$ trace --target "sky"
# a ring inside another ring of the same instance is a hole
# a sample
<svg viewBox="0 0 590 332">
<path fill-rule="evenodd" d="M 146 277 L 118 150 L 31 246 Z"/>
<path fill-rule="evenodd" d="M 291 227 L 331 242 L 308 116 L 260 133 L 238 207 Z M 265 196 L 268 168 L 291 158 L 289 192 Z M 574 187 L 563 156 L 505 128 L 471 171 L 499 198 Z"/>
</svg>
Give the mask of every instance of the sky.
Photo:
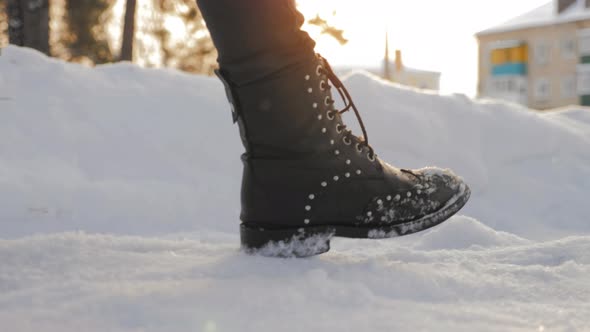
<svg viewBox="0 0 590 332">
<path fill-rule="evenodd" d="M 384 51 L 385 29 L 389 31 L 390 52 L 393 58 L 395 49 L 402 49 L 404 64 L 415 68 L 442 72 L 441 89 L 442 93 L 462 93 L 472 97 L 476 94 L 477 74 L 477 43 L 474 36 L 476 32 L 501 23 L 549 2 L 551 0 L 409 0 L 298 0 L 300 10 L 309 20 L 318 13 L 336 26 L 345 30 L 345 37 L 350 41 L 343 47 L 329 36 L 319 36 L 318 29 L 308 26 L 304 27 L 317 41 L 316 50 L 335 65 L 376 65 L 383 59 Z"/>
</svg>

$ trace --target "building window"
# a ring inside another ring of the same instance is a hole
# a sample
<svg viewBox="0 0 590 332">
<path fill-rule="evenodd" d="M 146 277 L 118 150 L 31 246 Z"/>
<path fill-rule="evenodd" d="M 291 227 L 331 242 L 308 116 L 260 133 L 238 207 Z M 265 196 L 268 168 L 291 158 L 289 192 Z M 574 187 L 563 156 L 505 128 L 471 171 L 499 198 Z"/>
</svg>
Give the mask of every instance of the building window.
<svg viewBox="0 0 590 332">
<path fill-rule="evenodd" d="M 543 78 L 536 80 L 534 88 L 534 96 L 537 101 L 547 101 L 550 99 L 551 95 L 551 86 L 549 80 L 545 79 L 546 78 Z"/>
<path fill-rule="evenodd" d="M 578 47 L 579 53 L 582 55 L 590 55 L 590 29 L 583 29 L 578 31 L 579 44 Z"/>
<path fill-rule="evenodd" d="M 551 50 L 550 45 L 544 42 L 537 42 L 534 47 L 534 57 L 536 64 L 543 65 L 548 64 L 550 60 L 550 52 Z"/>
<path fill-rule="evenodd" d="M 514 82 L 510 79 L 504 78 L 500 78 L 495 80 L 494 84 L 495 84 L 494 88 L 496 92 L 504 94 L 505 93 L 510 93 L 515 91 L 515 86 Z"/>
<path fill-rule="evenodd" d="M 561 94 L 562 98 L 566 98 L 567 99 L 576 97 L 577 93 L 576 82 L 576 78 L 574 75 L 570 75 L 562 78 L 561 87 Z"/>
<path fill-rule="evenodd" d="M 522 78 L 518 77 L 500 77 L 493 79 L 492 84 L 493 93 L 510 94 L 522 94 L 526 91 L 521 83 Z"/>
<path fill-rule="evenodd" d="M 567 59 L 574 59 L 576 56 L 576 40 L 569 36 L 565 36 L 561 41 L 561 48 L 560 46 L 562 58 Z"/>
<path fill-rule="evenodd" d="M 588 95 L 590 95 L 590 65 L 579 65 L 578 67 L 577 78 L 577 94 L 581 96 Z"/>
<path fill-rule="evenodd" d="M 580 38 L 580 47 L 579 45 L 581 55 L 590 55 L 590 36 L 584 36 Z"/>
</svg>

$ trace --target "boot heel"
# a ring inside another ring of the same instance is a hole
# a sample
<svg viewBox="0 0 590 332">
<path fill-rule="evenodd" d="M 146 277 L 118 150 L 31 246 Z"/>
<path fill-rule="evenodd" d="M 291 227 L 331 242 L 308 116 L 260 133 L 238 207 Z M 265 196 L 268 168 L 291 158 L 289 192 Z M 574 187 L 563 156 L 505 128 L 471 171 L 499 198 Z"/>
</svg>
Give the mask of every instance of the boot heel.
<svg viewBox="0 0 590 332">
<path fill-rule="evenodd" d="M 330 250 L 330 239 L 334 236 L 335 230 L 328 227 L 314 227 L 283 229 L 266 229 L 263 227 L 241 224 L 240 228 L 242 249 L 249 254 L 259 255 L 273 257 L 307 257 L 324 253 Z"/>
</svg>

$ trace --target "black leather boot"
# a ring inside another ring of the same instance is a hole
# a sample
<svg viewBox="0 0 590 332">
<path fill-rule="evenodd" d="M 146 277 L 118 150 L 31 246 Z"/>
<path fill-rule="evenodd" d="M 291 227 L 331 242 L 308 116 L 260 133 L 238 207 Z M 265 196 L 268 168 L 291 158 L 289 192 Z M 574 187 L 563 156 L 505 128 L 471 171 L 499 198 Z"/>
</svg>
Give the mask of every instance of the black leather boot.
<svg viewBox="0 0 590 332">
<path fill-rule="evenodd" d="M 331 237 L 336 236 L 355 238 L 386 238 L 406 235 L 427 229 L 444 221 L 461 209 L 469 199 L 470 190 L 464 182 L 450 171 L 433 168 L 414 170 L 398 169 L 379 159 L 368 142 L 366 132 L 358 111 L 345 88 L 322 57 L 317 56 L 252 83 L 236 86 L 229 75 L 220 69 L 217 74 L 223 81 L 231 104 L 234 121 L 238 123 L 242 140 L 247 152 L 242 157 L 244 165 L 242 189 L 241 234 L 242 247 L 247 251 L 272 256 L 292 256 L 301 257 L 319 254 L 328 251 Z M 342 122 L 341 113 L 351 109 L 355 112 L 363 130 L 364 138 L 354 136 Z M 347 105 L 343 110 L 335 110 L 331 91 L 334 87 L 338 91 Z"/>
</svg>

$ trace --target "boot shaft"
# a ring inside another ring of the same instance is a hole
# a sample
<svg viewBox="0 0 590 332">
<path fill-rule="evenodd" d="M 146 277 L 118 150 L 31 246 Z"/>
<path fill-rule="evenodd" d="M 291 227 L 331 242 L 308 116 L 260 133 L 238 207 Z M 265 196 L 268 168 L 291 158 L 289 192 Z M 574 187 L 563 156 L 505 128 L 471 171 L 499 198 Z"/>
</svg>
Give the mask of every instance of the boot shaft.
<svg viewBox="0 0 590 332">
<path fill-rule="evenodd" d="M 249 222 L 299 224 L 306 220 L 325 220 L 355 222 L 355 218 L 362 218 L 363 207 L 367 205 L 376 192 L 362 189 L 382 180 L 382 167 L 378 160 L 367 158 L 367 150 L 354 145 L 361 140 L 346 136 L 341 117 L 335 108 L 330 88 L 327 64 L 323 58 L 314 56 L 306 62 L 298 63 L 256 82 L 239 86 L 232 81 L 228 74 L 221 71 L 216 72 L 223 82 L 231 105 L 233 120 L 238 124 L 242 141 L 246 151 L 242 158 L 244 165 L 242 189 L 242 207 L 241 220 Z M 341 202 L 335 207 L 334 202 Z"/>
<path fill-rule="evenodd" d="M 227 95 L 232 107 L 233 120 L 238 123 L 243 144 L 248 154 L 254 158 L 305 158 L 327 153 L 333 144 L 325 138 L 335 134 L 334 115 L 330 117 L 328 112 L 335 113 L 334 105 L 328 101 L 333 100 L 329 89 L 327 76 L 321 71 L 322 65 L 320 59 L 313 56 L 310 60 L 294 64 L 278 72 L 251 83 L 239 86 L 235 84 L 226 72 L 221 70 L 216 73 L 224 83 Z"/>
</svg>

